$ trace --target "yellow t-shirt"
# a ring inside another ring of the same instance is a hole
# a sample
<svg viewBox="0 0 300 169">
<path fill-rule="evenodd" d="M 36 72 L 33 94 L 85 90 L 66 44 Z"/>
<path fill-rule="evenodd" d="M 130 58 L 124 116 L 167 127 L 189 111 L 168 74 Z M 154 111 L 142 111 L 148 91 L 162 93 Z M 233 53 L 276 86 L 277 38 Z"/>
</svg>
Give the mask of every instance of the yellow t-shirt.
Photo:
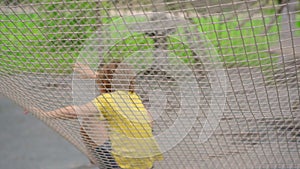
<svg viewBox="0 0 300 169">
<path fill-rule="evenodd" d="M 152 120 L 139 97 L 133 92 L 119 91 L 114 92 L 102 94 L 93 101 L 94 104 L 102 114 L 109 124 L 110 138 L 112 146 L 112 153 L 116 161 L 121 168 L 140 169 L 148 169 L 152 167 L 154 162 L 158 160 L 162 160 L 163 158 L 162 154 L 154 138 L 152 133 L 151 120 Z"/>
</svg>

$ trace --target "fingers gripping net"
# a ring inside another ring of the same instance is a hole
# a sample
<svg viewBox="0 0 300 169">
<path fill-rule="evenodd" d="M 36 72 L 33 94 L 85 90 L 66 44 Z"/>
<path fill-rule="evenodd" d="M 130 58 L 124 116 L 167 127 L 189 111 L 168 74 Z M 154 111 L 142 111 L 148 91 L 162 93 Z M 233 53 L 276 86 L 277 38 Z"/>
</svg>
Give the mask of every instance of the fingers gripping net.
<svg viewBox="0 0 300 169">
<path fill-rule="evenodd" d="M 0 92 L 31 112 L 75 146 L 100 168 L 117 166 L 124 168 L 176 168 L 299 168 L 300 158 L 299 115 L 300 111 L 299 70 L 300 65 L 299 12 L 300 6 L 298 0 L 287 0 L 276 2 L 268 0 L 256 1 L 243 1 L 227 0 L 223 1 L 153 0 L 100 1 L 16 0 L 0 1 L 0 40 L 1 44 L 0 67 Z"/>
</svg>

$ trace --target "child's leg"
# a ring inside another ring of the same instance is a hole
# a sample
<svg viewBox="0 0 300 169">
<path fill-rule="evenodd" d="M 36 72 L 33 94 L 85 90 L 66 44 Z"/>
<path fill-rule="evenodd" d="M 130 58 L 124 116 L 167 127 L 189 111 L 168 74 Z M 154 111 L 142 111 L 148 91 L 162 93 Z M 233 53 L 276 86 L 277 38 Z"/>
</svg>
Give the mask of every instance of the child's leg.
<svg viewBox="0 0 300 169">
<path fill-rule="evenodd" d="M 99 163 L 99 169 L 112 169 L 110 168 L 120 169 L 120 168 L 114 158 L 112 154 L 111 153 L 112 149 L 111 145 L 110 140 L 107 140 L 105 143 L 98 147 L 93 151 L 95 151 L 95 155 Z"/>
<path fill-rule="evenodd" d="M 106 139 L 106 141 L 100 143 L 98 138 L 98 143 L 97 143 L 92 139 L 97 139 L 95 138 L 91 138 L 83 127 L 80 128 L 80 133 L 84 143 L 88 150 L 90 154 L 90 156 L 89 158 L 92 164 L 94 164 L 98 165 L 100 169 L 107 169 L 114 168 L 118 169 L 119 167 L 111 153 L 112 150 L 110 141 L 109 140 L 106 134 L 106 132 L 102 133 L 99 133 L 100 136 L 104 136 L 103 137 L 102 139 Z M 101 130 L 101 128 L 97 128 L 100 130 Z"/>
<path fill-rule="evenodd" d="M 96 164 L 97 163 L 97 159 L 94 156 L 92 151 L 97 147 L 97 146 L 93 140 L 92 142 L 92 140 L 88 135 L 82 126 L 80 129 L 80 134 L 84 143 L 84 144 L 86 147 L 89 153 L 90 154 L 88 158 L 89 158 L 89 159 L 92 164 Z"/>
<path fill-rule="evenodd" d="M 87 118 L 82 118 L 80 132 L 81 137 L 84 143 L 90 150 L 94 150 L 95 149 L 106 142 L 109 139 L 107 130 L 106 126 L 108 125 L 107 122 L 98 120 L 98 117 L 91 117 Z"/>
</svg>

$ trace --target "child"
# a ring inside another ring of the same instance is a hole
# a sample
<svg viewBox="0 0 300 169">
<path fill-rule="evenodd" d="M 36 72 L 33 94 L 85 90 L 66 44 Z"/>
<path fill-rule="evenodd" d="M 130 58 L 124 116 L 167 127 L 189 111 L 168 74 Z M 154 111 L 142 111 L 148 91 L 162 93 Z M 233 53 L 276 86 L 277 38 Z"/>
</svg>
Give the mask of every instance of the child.
<svg viewBox="0 0 300 169">
<path fill-rule="evenodd" d="M 118 61 L 113 61 L 102 68 L 96 75 L 97 80 L 96 81 L 102 94 L 89 103 L 79 106 L 70 106 L 52 111 L 43 113 L 45 116 L 55 118 L 75 118 L 79 115 L 86 116 L 98 114 L 100 119 L 107 121 L 110 141 L 107 141 L 99 147 L 98 147 L 93 150 L 101 155 L 106 154 L 105 158 L 114 164 L 110 168 L 139 169 L 148 169 L 152 168 L 155 161 L 164 159 L 155 140 L 152 133 L 152 119 L 149 113 L 148 113 L 139 97 L 134 91 L 134 75 L 129 66 L 123 64 Z M 95 145 L 92 139 L 83 130 L 82 133 L 86 140 L 88 140 L 93 149 Z M 111 143 L 111 151 L 109 148 Z"/>
</svg>

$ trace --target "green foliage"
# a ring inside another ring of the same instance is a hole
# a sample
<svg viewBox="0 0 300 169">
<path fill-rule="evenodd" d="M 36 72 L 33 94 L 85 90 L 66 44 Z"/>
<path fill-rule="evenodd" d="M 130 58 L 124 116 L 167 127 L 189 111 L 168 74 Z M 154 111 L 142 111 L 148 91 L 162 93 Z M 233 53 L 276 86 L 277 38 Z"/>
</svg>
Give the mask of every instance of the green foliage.
<svg viewBox="0 0 300 169">
<path fill-rule="evenodd" d="M 106 12 L 103 10 L 98 10 L 108 8 L 110 3 L 106 2 L 95 2 L 66 0 L 66 1 L 55 0 L 51 0 L 51 3 L 45 5 L 45 10 L 47 22 L 43 22 L 43 25 L 39 25 L 42 26 L 47 27 L 48 37 L 52 42 L 51 46 L 59 47 L 60 51 L 77 51 L 81 49 L 82 44 L 94 31 L 98 29 L 101 23 L 99 16 L 103 15 Z"/>
<path fill-rule="evenodd" d="M 1 31 L 0 36 L 1 56 L 0 54 L 1 62 L 0 61 L 1 72 L 4 71 L 15 73 L 13 72 L 24 72 L 33 70 L 41 72 L 47 69 L 41 69 L 42 64 L 40 63 L 48 57 L 45 54 L 46 49 L 44 45 L 47 41 L 43 34 L 41 30 L 37 28 L 32 21 L 37 18 L 35 14 L 26 15 L 24 14 L 17 15 L 0 15 L 1 23 L 0 22 Z"/>
<path fill-rule="evenodd" d="M 107 31 L 112 33 L 110 41 L 117 39 L 121 41 L 114 41 L 115 46 L 110 48 L 110 53 L 107 53 L 106 57 L 126 57 L 132 55 L 139 55 L 140 50 L 145 51 L 144 54 L 151 55 L 154 43 L 151 38 L 147 38 L 139 32 L 126 34 L 120 30 L 126 29 L 124 23 L 133 22 L 140 18 L 127 17 L 125 18 L 106 18 L 100 16 L 105 15 L 105 10 L 97 11 L 99 8 L 103 9 L 111 7 L 109 2 L 87 2 L 67 0 L 63 2 L 59 0 L 50 0 L 44 0 L 44 4 L 43 8 L 39 9 L 39 14 L 4 14 L 0 15 L 0 60 L 0 72 L 37 72 L 66 73 L 71 72 L 71 65 L 75 60 L 83 46 L 83 44 L 99 27 L 101 23 L 110 23 L 118 19 L 122 21 L 123 25 L 113 26 Z M 193 18 L 194 22 L 199 25 L 199 31 L 203 32 L 217 50 L 225 66 L 229 67 L 234 66 L 255 66 L 264 67 L 269 66 L 275 61 L 268 52 L 268 48 L 272 45 L 270 42 L 278 43 L 278 27 L 273 26 L 267 35 L 263 34 L 265 26 L 269 21 L 269 19 L 256 19 L 249 21 L 240 29 L 236 29 L 241 21 L 236 19 L 224 22 L 218 17 L 213 16 L 206 18 Z M 168 48 L 174 51 L 173 55 L 181 57 L 184 62 L 193 62 L 189 56 L 193 55 L 192 51 L 188 50 L 188 46 L 180 41 L 180 37 L 171 37 L 167 40 L 173 45 Z M 300 27 L 299 21 L 296 21 L 296 28 Z M 275 12 L 270 10 L 270 14 Z M 124 39 L 120 40 L 121 36 Z"/>
<path fill-rule="evenodd" d="M 264 34 L 264 22 L 260 19 L 252 20 L 248 22 L 242 27 L 238 29 L 239 22 L 236 20 L 227 21 L 225 22 L 216 17 L 207 18 L 195 19 L 194 21 L 200 25 L 199 30 L 205 33 L 207 37 L 213 44 L 217 48 L 218 52 L 222 57 L 225 66 L 256 66 L 265 65 L 273 62 L 268 52 L 268 47 L 272 44 L 268 44 L 268 42 L 278 42 L 278 34 L 274 33 L 278 31 L 277 27 L 272 27 L 268 35 Z M 268 23 L 268 20 L 264 21 Z"/>
<path fill-rule="evenodd" d="M 41 0 L 39 2 L 44 4 L 38 8 L 40 14 L 4 14 L 0 15 L 0 40 L 1 50 L 0 57 L 1 61 L 0 66 L 0 72 L 8 72 L 12 73 L 21 72 L 39 72 L 62 73 L 67 73 L 72 71 L 71 65 L 79 54 L 85 40 L 99 28 L 101 20 L 99 18 L 95 13 L 99 12 L 99 15 L 104 14 L 105 11 L 96 11 L 99 8 L 109 7 L 109 2 L 91 2 L 73 1 L 69 0 L 65 1 L 55 0 Z"/>
<path fill-rule="evenodd" d="M 268 34 L 264 33 L 265 24 L 269 22 L 269 19 L 264 20 L 258 19 L 252 20 L 248 22 L 239 29 L 238 28 L 238 24 L 242 21 L 234 20 L 224 22 L 218 17 L 213 16 L 209 18 L 195 18 L 194 22 L 199 25 L 199 31 L 203 33 L 216 49 L 221 58 L 220 58 L 226 67 L 241 66 L 252 66 L 259 67 L 266 69 L 271 66 L 271 64 L 276 62 L 276 59 L 271 57 L 267 49 L 273 44 L 278 43 L 278 29 L 276 26 L 272 27 Z M 114 25 L 118 25 L 118 27 L 113 26 L 108 30 L 113 33 L 110 35 L 112 39 L 118 39 L 122 38 L 122 40 L 118 42 L 114 42 L 115 46 L 109 49 L 111 53 L 106 57 L 114 57 L 118 58 L 123 57 L 123 58 L 131 55 L 139 50 L 142 51 L 149 51 L 153 48 L 154 42 L 149 38 L 145 38 L 145 36 L 140 34 L 126 34 L 126 27 L 122 22 L 130 23 L 135 20 L 139 20 L 143 21 L 143 19 L 130 17 L 123 17 L 120 23 L 114 21 Z M 168 49 L 172 52 L 173 51 L 172 55 L 180 57 L 185 63 L 193 63 L 193 52 L 189 48 L 188 43 L 183 42 L 181 37 L 171 36 L 168 40 L 170 45 Z M 208 46 L 203 46 L 206 50 L 210 45 L 206 44 Z M 266 11 L 272 14 L 273 11 Z M 152 54 L 149 52 L 143 52 L 148 54 Z M 122 34 L 118 33 L 122 31 Z"/>
</svg>

